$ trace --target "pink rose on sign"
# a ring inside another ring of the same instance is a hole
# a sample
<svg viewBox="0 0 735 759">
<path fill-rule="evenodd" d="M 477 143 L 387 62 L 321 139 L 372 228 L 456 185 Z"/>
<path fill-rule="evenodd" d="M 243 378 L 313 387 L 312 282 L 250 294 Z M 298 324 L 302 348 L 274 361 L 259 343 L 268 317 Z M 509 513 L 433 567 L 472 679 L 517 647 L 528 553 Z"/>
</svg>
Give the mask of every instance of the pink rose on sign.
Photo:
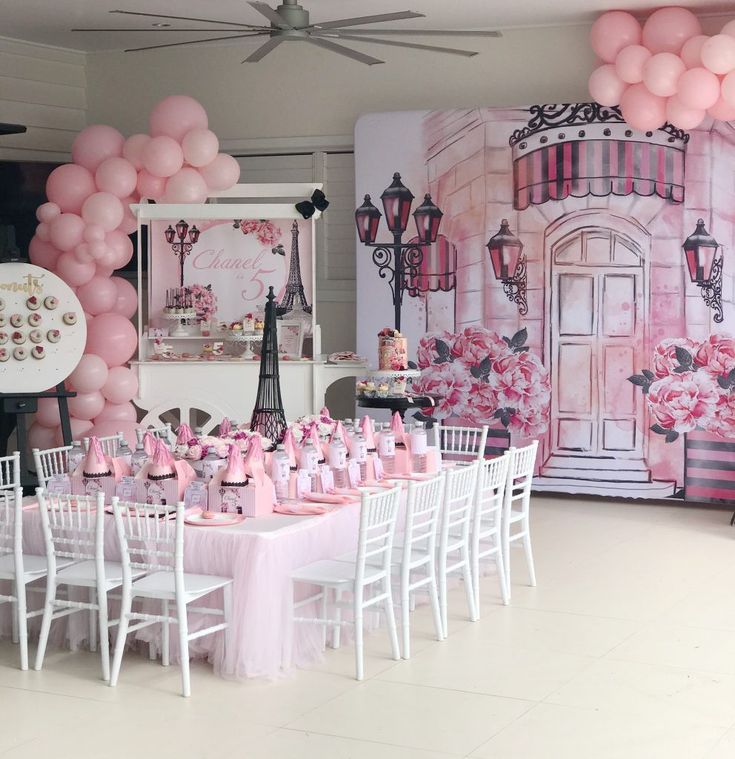
<svg viewBox="0 0 735 759">
<path fill-rule="evenodd" d="M 445 331 L 441 332 L 428 333 L 419 340 L 417 351 L 417 361 L 419 369 L 425 369 L 441 359 L 440 364 L 447 360 L 452 360 L 455 337 L 452 333 Z"/>
<path fill-rule="evenodd" d="M 735 368 L 735 339 L 726 335 L 712 335 L 704 341 L 694 355 L 694 362 L 712 377 L 726 375 Z"/>
<path fill-rule="evenodd" d="M 472 385 L 469 376 L 462 366 L 452 363 L 445 363 L 428 367 L 413 384 L 413 393 L 419 395 L 438 396 L 437 406 L 423 410 L 438 419 L 446 418 L 450 416 L 462 416 L 466 413 L 472 414 L 471 409 L 466 406 L 470 400 L 470 393 Z"/>
<path fill-rule="evenodd" d="M 475 365 L 487 358 L 493 359 L 504 355 L 508 353 L 508 345 L 495 333 L 483 328 L 473 327 L 467 327 L 456 338 L 452 351 L 454 356 L 461 359 L 465 363 L 469 365 Z"/>
<path fill-rule="evenodd" d="M 728 393 L 721 394 L 712 419 L 708 420 L 700 426 L 707 431 L 721 436 L 727 438 L 735 437 L 735 395 Z"/>
<path fill-rule="evenodd" d="M 509 428 L 519 433 L 522 438 L 531 438 L 536 437 L 544 433 L 548 427 L 549 421 L 549 408 L 548 404 L 523 401 L 514 411 L 511 415 Z"/>
<path fill-rule="evenodd" d="M 683 348 L 692 356 L 697 349 L 698 343 L 688 338 L 671 338 L 661 341 L 654 349 L 652 364 L 653 372 L 657 378 L 662 378 L 674 373 L 676 368 L 680 365 L 676 353 L 676 348 Z"/>
<path fill-rule="evenodd" d="M 528 401 L 533 398 L 537 398 L 539 405 L 547 404 L 550 397 L 550 389 L 548 373 L 536 356 L 526 353 L 514 353 L 497 359 L 493 364 L 493 370 L 497 374 L 498 396 L 500 405 L 513 407 Z"/>
<path fill-rule="evenodd" d="M 660 429 L 655 431 L 663 434 L 667 431 L 679 433 L 691 431 L 712 419 L 719 400 L 720 394 L 718 387 L 707 374 L 694 372 L 683 372 L 665 377 L 652 383 L 648 392 L 648 402 L 650 410 Z M 667 441 L 675 439 L 677 436 L 668 436 Z"/>
</svg>

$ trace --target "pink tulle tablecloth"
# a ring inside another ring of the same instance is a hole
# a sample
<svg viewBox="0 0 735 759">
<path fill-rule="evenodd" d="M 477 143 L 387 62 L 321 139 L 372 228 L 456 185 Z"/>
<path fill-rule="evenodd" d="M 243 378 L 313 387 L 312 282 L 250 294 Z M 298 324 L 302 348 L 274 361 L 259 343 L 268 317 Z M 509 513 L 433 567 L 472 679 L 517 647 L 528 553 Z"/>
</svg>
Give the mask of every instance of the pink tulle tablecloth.
<svg viewBox="0 0 735 759">
<path fill-rule="evenodd" d="M 291 620 L 291 571 L 313 561 L 334 557 L 354 549 L 357 537 L 360 505 L 357 501 L 316 517 L 276 514 L 247 520 L 237 525 L 214 527 L 185 526 L 185 571 L 232 577 L 234 581 L 231 645 L 225 653 L 221 632 L 191 641 L 190 656 L 209 660 L 218 674 L 225 678 L 276 677 L 294 667 L 308 664 L 321 657 L 321 628 L 316 625 L 294 625 Z M 67 645 L 74 649 L 84 644 L 88 636 L 87 613 L 80 613 L 53 622 L 50 645 Z M 39 509 L 31 508 L 24 511 L 24 549 L 26 553 L 43 554 Z M 119 560 L 119 550 L 112 516 L 106 516 L 105 552 L 108 559 Z M 157 651 L 160 642 L 160 624 L 139 630 L 138 640 L 150 642 Z M 201 614 L 189 614 L 189 632 L 217 623 L 217 619 Z M 11 631 L 10 604 L 0 605 L 0 635 L 9 636 Z M 201 599 L 197 605 L 221 609 L 221 598 L 214 594 Z M 42 603 L 42 595 L 29 594 L 28 608 L 38 608 Z M 171 633 L 172 657 L 177 658 L 176 635 Z M 38 618 L 30 628 L 31 638 L 37 637 L 39 622 Z M 111 601 L 111 618 L 117 618 L 117 605 Z"/>
</svg>

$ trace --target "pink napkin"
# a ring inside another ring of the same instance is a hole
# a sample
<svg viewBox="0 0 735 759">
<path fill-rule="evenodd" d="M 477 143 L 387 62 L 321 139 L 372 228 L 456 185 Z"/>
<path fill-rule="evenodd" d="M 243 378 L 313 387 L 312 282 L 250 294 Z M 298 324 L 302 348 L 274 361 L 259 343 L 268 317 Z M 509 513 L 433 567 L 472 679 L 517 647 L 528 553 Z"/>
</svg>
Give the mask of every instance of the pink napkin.
<svg viewBox="0 0 735 759">
<path fill-rule="evenodd" d="M 340 419 L 336 424 L 330 440 L 335 440 L 340 439 L 344 443 L 346 443 L 347 437 L 345 429 L 343 424 Z"/>
<path fill-rule="evenodd" d="M 303 498 L 309 502 L 318 503 L 339 505 L 343 505 L 356 502 L 360 499 L 357 497 L 345 495 L 340 495 L 333 493 L 307 493 Z"/>
<path fill-rule="evenodd" d="M 361 421 L 361 428 L 363 436 L 365 439 L 369 451 L 374 451 L 376 447 L 374 428 L 372 419 L 368 415 L 364 415 Z"/>
<path fill-rule="evenodd" d="M 393 415 L 391 422 L 391 428 L 394 434 L 396 444 L 401 443 L 404 445 L 408 455 L 410 456 L 411 447 L 410 446 L 410 435 L 406 434 L 404 424 L 400 414 L 396 411 Z"/>
<path fill-rule="evenodd" d="M 244 463 L 246 470 L 259 486 L 265 482 L 264 455 L 261 439 L 257 434 L 250 437 Z"/>
<path fill-rule="evenodd" d="M 282 442 L 285 450 L 289 456 L 290 467 L 293 468 L 297 466 L 296 447 L 296 442 L 293 435 L 292 429 L 288 427 L 285 433 Z"/>
<path fill-rule="evenodd" d="M 232 443 L 228 445 L 228 462 L 224 471 L 221 481 L 229 483 L 238 483 L 245 482 L 247 478 L 246 468 L 239 448 L 236 444 Z"/>
<path fill-rule="evenodd" d="M 101 476 L 111 473 L 111 463 L 105 456 L 100 441 L 96 436 L 92 436 L 90 440 L 89 450 L 84 461 L 82 471 L 87 474 L 94 476 Z"/>
<path fill-rule="evenodd" d="M 220 423 L 219 428 L 219 437 L 223 438 L 230 436 L 232 429 L 230 421 L 226 416 Z"/>
<path fill-rule="evenodd" d="M 143 438 L 143 443 L 145 452 L 148 457 L 152 457 L 155 452 L 157 445 L 157 438 L 149 431 L 145 431 Z"/>
<path fill-rule="evenodd" d="M 183 423 L 178 427 L 177 432 L 176 445 L 188 445 L 189 441 L 194 437 L 193 431 L 189 425 L 185 423 Z"/>
<path fill-rule="evenodd" d="M 327 506 L 320 506 L 316 504 L 300 502 L 292 504 L 276 504 L 274 511 L 277 513 L 289 515 L 320 515 L 331 511 Z"/>
<path fill-rule="evenodd" d="M 398 473 L 396 474 L 391 474 L 386 476 L 386 479 L 391 480 L 412 480 L 419 481 L 431 479 L 434 475 L 422 474 L 402 474 Z"/>
</svg>

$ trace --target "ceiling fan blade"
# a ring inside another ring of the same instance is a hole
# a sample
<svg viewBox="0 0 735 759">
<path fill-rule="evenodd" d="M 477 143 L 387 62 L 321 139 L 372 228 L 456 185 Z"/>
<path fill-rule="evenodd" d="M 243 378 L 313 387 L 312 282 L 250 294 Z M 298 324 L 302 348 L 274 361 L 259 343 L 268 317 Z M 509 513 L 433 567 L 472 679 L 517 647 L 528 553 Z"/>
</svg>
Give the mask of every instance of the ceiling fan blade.
<svg viewBox="0 0 735 759">
<path fill-rule="evenodd" d="M 367 55 L 338 44 L 334 43 L 322 38 L 312 37 L 310 36 L 305 38 L 305 41 L 323 48 L 350 58 L 359 62 L 369 65 L 382 64 L 384 61 Z"/>
<path fill-rule="evenodd" d="M 280 44 L 285 41 L 284 37 L 277 36 L 273 37 L 254 51 L 248 58 L 244 59 L 241 63 L 254 63 L 258 62 L 277 47 Z"/>
<path fill-rule="evenodd" d="M 236 31 L 231 28 L 220 29 L 214 28 L 152 28 L 73 28 L 69 31 L 78 32 L 139 32 L 148 33 L 146 32 L 166 33 L 211 32 L 229 32 Z M 269 30 L 243 29 L 243 33 L 253 32 L 259 34 L 268 34 Z"/>
<path fill-rule="evenodd" d="M 253 32 L 249 33 L 244 33 L 224 37 L 210 38 L 198 40 L 149 46 L 125 49 L 123 52 L 135 52 L 149 50 L 179 46 L 184 46 L 234 39 L 240 39 L 252 37 L 256 37 L 268 34 L 268 32 Z"/>
<path fill-rule="evenodd" d="M 169 15 L 151 13 L 127 11 L 123 10 L 113 10 L 108 13 L 147 17 L 200 22 L 207 23 L 222 24 L 227 26 L 231 26 L 265 30 L 267 30 L 267 27 L 227 21 L 188 17 L 175 16 Z"/>
<path fill-rule="evenodd" d="M 382 22 L 426 17 L 424 14 L 411 11 L 404 11 L 395 13 L 381 14 L 343 19 L 313 24 L 305 28 L 306 31 L 335 28 Z"/>
<path fill-rule="evenodd" d="M 486 37 L 493 37 L 497 38 L 502 37 L 502 33 L 497 31 L 442 30 L 408 29 L 376 29 L 364 30 L 350 29 L 349 33 L 355 35 L 370 35 L 374 34 L 381 35 L 398 35 L 421 36 L 463 36 Z"/>
<path fill-rule="evenodd" d="M 255 0 L 250 0 L 249 3 L 252 7 L 268 19 L 275 27 L 286 30 L 290 30 L 294 28 L 287 23 L 286 23 L 278 13 L 266 3 Z"/>
<path fill-rule="evenodd" d="M 343 40 L 351 40 L 361 42 L 368 42 L 373 44 L 377 44 L 430 51 L 433 52 L 445 53 L 467 57 L 472 57 L 478 55 L 478 51 L 471 51 L 413 43 L 382 39 L 360 35 L 344 34 L 340 32 L 334 31 L 329 33 L 319 34 L 312 31 L 312 36 L 327 37 L 333 37 Z"/>
</svg>

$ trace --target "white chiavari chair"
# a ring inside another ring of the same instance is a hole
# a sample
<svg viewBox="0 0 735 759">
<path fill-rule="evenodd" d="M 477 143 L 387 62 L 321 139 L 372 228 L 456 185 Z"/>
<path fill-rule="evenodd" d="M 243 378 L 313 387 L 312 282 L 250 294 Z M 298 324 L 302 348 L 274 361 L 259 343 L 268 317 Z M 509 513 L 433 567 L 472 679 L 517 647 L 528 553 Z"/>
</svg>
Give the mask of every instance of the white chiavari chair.
<svg viewBox="0 0 735 759">
<path fill-rule="evenodd" d="M 386 616 L 394 660 L 401 658 L 393 604 L 391 573 L 393 542 L 400 501 L 400 486 L 374 493 L 363 492 L 362 497 L 356 561 L 328 560 L 317 561 L 293 572 L 291 578 L 294 585 L 318 586 L 320 592 L 293 603 L 294 611 L 315 603 L 320 603 L 320 617 L 294 617 L 294 622 L 317 624 L 323 627 L 323 647 L 326 646 L 327 629 L 349 624 L 354 625 L 355 637 L 356 679 L 361 681 L 364 677 L 363 624 L 365 611 L 379 605 Z M 333 592 L 336 596 L 331 602 L 335 610 L 352 609 L 353 621 L 344 621 L 340 615 L 329 617 L 330 596 Z M 346 602 L 341 600 L 344 593 L 352 594 L 352 599 Z"/>
<path fill-rule="evenodd" d="M 182 695 L 188 697 L 191 693 L 189 659 L 189 641 L 221 630 L 225 630 L 225 645 L 227 649 L 232 607 L 232 578 L 184 573 L 184 503 L 177 503 L 175 517 L 171 519 L 170 506 L 123 502 L 114 497 L 112 503 L 122 560 L 123 576 L 120 624 L 114 652 L 110 685 L 115 687 L 119 676 L 127 635 L 144 627 L 160 623 L 162 627 L 162 666 L 169 666 L 169 634 L 171 622 L 178 625 L 182 687 Z M 188 611 L 223 617 L 222 622 L 192 633 L 188 629 Z M 223 590 L 223 606 L 221 610 L 201 607 L 188 608 L 189 604 L 219 589 Z M 151 614 L 132 611 L 133 599 L 151 599 L 161 601 L 162 614 Z M 172 616 L 169 610 L 172 602 L 177 612 Z M 136 579 L 136 571 L 146 573 L 141 579 Z"/>
<path fill-rule="evenodd" d="M 524 549 L 529 577 L 529 584 L 536 587 L 536 580 L 530 533 L 530 496 L 538 445 L 538 440 L 523 448 L 510 448 L 507 454 L 510 458 L 509 462 L 507 482 L 505 490 L 502 522 L 503 526 L 503 558 L 506 577 L 507 597 L 511 597 L 511 579 L 510 548 L 513 543 L 520 543 Z"/>
<path fill-rule="evenodd" d="M 439 448 L 443 460 L 458 461 L 469 461 L 484 459 L 489 426 L 475 427 L 470 427 L 443 425 L 439 420 L 434 425 L 434 445 Z"/>
<path fill-rule="evenodd" d="M 480 465 L 471 534 L 471 554 L 473 585 L 476 610 L 479 618 L 480 612 L 479 581 L 481 560 L 490 557 L 494 557 L 500 585 L 501 596 L 504 604 L 508 604 L 508 596 L 502 542 L 502 521 L 504 498 L 510 457 L 507 453 L 502 456 L 483 460 Z"/>
<path fill-rule="evenodd" d="M 439 529 L 439 544 L 437 554 L 437 571 L 439 587 L 439 596 L 444 637 L 448 636 L 448 602 L 447 579 L 449 575 L 460 573 L 464 582 L 470 619 L 475 622 L 478 618 L 473 587 L 470 554 L 470 534 L 480 462 L 476 461 L 471 464 L 445 470 L 446 484 L 444 492 L 444 500 Z"/>
<path fill-rule="evenodd" d="M 72 445 L 42 450 L 35 448 L 32 450 L 38 482 L 38 486 L 46 489 L 48 482 L 52 475 L 64 474 L 68 473 L 69 461 L 69 453 L 72 449 Z"/>
<path fill-rule="evenodd" d="M 157 427 L 149 427 L 146 431 L 151 433 L 155 437 L 164 441 L 170 447 L 175 441 L 175 436 L 172 429 L 172 425 L 167 422 L 164 426 L 156 428 Z"/>
<path fill-rule="evenodd" d="M 120 432 L 113 435 L 97 437 L 101 445 L 105 456 L 114 457 L 116 454 L 119 443 L 124 439 L 124 435 Z M 83 437 L 83 448 L 85 453 L 89 452 L 90 442 L 90 437 Z"/>
<path fill-rule="evenodd" d="M 20 453 L 16 451 L 7 456 L 0 457 L 0 490 L 9 490 L 13 491 L 20 486 Z"/>
<path fill-rule="evenodd" d="M 96 496 L 50 495 L 40 488 L 36 492 L 38 497 L 48 570 L 45 601 L 38 648 L 34 668 L 39 671 L 42 667 L 52 621 L 85 610 L 89 615 L 89 644 L 92 651 L 97 649 L 97 632 L 99 627 L 99 645 L 103 680 L 110 680 L 109 628 L 118 622 L 108 619 L 108 592 L 122 585 L 122 564 L 104 560 L 104 495 L 100 492 Z M 87 589 L 88 601 L 71 600 L 71 588 Z M 68 598 L 56 597 L 59 586 L 66 586 Z"/>
</svg>

